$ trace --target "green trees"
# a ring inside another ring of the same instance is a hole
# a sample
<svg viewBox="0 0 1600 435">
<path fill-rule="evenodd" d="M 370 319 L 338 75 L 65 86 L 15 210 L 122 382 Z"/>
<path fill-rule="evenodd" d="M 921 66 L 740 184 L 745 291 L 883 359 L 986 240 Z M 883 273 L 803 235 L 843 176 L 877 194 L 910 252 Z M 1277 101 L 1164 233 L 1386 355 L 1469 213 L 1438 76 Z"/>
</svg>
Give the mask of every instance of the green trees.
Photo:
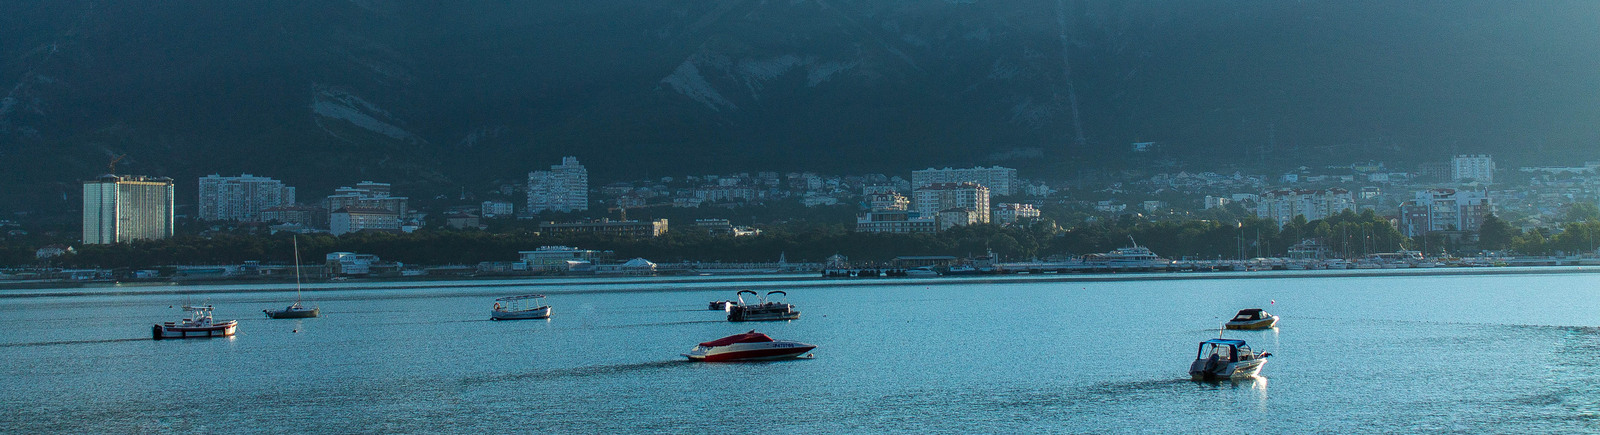
<svg viewBox="0 0 1600 435">
<path fill-rule="evenodd" d="M 1514 239 L 1521 235 L 1519 229 L 1514 228 L 1493 213 L 1485 217 L 1479 228 L 1479 247 L 1488 250 L 1502 250 L 1511 247 Z"/>
</svg>

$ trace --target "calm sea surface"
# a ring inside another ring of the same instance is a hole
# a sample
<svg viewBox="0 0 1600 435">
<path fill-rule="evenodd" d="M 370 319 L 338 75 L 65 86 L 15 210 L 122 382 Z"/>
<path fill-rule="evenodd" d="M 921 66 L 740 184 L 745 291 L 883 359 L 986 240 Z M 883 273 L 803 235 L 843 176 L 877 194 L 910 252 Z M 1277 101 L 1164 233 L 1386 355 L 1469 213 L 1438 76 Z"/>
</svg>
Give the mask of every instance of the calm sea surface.
<svg viewBox="0 0 1600 435">
<path fill-rule="evenodd" d="M 980 282 L 951 279 L 912 281 L 543 281 L 527 287 L 456 282 L 387 290 L 334 285 L 305 293 L 324 317 L 300 320 L 264 320 L 261 309 L 286 305 L 294 296 L 292 285 L 251 293 L 238 286 L 134 287 L 60 290 L 63 296 L 2 297 L 50 290 L 2 290 L 0 299 L 0 432 L 529 432 L 782 432 L 815 433 L 909 432 L 1464 432 L 1569 433 L 1600 431 L 1600 273 L 1466 276 L 1299 277 L 1095 282 Z M 1217 327 L 1238 309 L 1259 306 L 1283 317 L 1278 330 L 1222 333 L 1274 354 L 1259 378 L 1221 383 L 1189 382 L 1186 371 L 1199 341 L 1218 336 Z M 816 359 L 764 363 L 691 363 L 678 356 L 696 343 L 751 329 L 817 345 Z M 731 323 L 705 305 L 756 285 L 786 289 L 804 316 L 793 322 Z M 179 318 L 183 300 L 215 304 L 218 318 L 242 320 L 236 338 L 150 341 L 150 324 Z M 547 321 L 487 321 L 493 297 L 534 292 L 548 294 L 555 316 Z"/>
</svg>

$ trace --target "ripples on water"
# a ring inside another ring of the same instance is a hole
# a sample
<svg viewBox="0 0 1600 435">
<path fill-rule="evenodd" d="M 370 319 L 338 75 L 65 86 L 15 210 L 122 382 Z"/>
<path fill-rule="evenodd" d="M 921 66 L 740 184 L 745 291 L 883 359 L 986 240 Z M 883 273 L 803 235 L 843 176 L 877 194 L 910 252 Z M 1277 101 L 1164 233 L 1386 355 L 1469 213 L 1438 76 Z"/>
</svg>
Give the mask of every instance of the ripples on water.
<svg viewBox="0 0 1600 435">
<path fill-rule="evenodd" d="M 181 294 L 93 294 L 65 297 L 0 298 L 0 386 L 0 433 L 277 432 L 286 427 L 322 432 L 712 432 L 763 432 L 780 420 L 786 432 L 1210 432 L 1586 432 L 1600 428 L 1600 310 L 1599 279 L 1587 275 L 1319 278 L 1071 283 L 938 282 L 915 286 L 798 287 L 789 294 L 806 316 L 794 322 L 730 323 L 705 303 L 729 298 L 737 281 L 702 291 L 681 284 L 641 282 L 639 292 L 617 285 L 562 284 L 561 292 L 512 286 L 307 291 L 307 301 L 323 308 L 322 319 L 263 320 L 259 310 L 291 301 L 292 291 L 205 294 L 220 317 L 242 321 L 237 338 L 149 341 L 149 324 L 178 318 Z M 1220 335 L 1215 328 L 1238 308 L 1262 306 L 1285 318 L 1277 330 L 1221 332 L 1274 355 L 1260 377 L 1214 383 L 1189 381 L 1185 372 L 1197 342 Z M 678 357 L 696 343 L 751 329 L 819 345 L 814 360 L 743 364 L 690 363 Z M 493 322 L 487 319 L 492 297 L 532 291 L 552 294 L 553 319 Z"/>
</svg>

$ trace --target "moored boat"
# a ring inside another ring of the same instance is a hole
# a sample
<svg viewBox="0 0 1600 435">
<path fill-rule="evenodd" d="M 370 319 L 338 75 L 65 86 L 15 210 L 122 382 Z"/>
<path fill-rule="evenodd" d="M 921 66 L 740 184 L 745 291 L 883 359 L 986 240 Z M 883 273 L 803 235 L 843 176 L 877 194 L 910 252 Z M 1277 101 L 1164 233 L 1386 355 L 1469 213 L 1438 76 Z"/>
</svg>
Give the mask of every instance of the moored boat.
<svg viewBox="0 0 1600 435">
<path fill-rule="evenodd" d="M 1219 338 L 1200 342 L 1196 358 L 1191 364 L 1189 372 L 1193 380 L 1216 380 L 1249 377 L 1258 374 L 1271 354 L 1266 352 L 1255 354 L 1245 341 Z"/>
<path fill-rule="evenodd" d="M 941 275 L 930 267 L 924 266 L 906 270 L 904 272 L 904 276 L 909 277 L 937 277 Z"/>
<path fill-rule="evenodd" d="M 301 305 L 299 301 L 281 309 L 264 309 L 263 311 L 268 318 L 276 319 L 295 318 L 314 318 L 320 315 L 320 307 L 306 307 Z"/>
<path fill-rule="evenodd" d="M 298 251 L 297 237 L 293 238 L 294 248 L 295 269 L 296 279 L 296 301 L 292 304 L 282 309 L 264 309 L 263 311 L 266 317 L 275 319 L 296 318 L 310 318 L 319 317 L 320 313 L 320 307 L 306 307 L 301 304 L 301 266 Z"/>
<path fill-rule="evenodd" d="M 230 320 L 219 322 L 215 322 L 212 315 L 213 307 L 209 305 L 203 306 L 192 306 L 184 305 L 183 310 L 191 312 L 190 317 L 177 322 L 166 322 L 153 325 L 152 330 L 152 338 L 156 340 L 171 338 L 196 338 L 225 337 L 234 335 L 238 324 L 238 320 Z"/>
<path fill-rule="evenodd" d="M 495 303 L 491 315 L 491 320 L 545 319 L 551 317 L 551 307 L 547 305 L 541 305 L 546 296 L 537 294 L 505 297 L 495 299 Z"/>
<path fill-rule="evenodd" d="M 727 311 L 730 307 L 736 303 L 735 301 L 723 300 L 719 301 L 713 301 L 708 304 L 708 310 Z"/>
<path fill-rule="evenodd" d="M 732 321 L 770 321 L 799 319 L 801 313 L 791 304 L 767 300 L 773 295 L 782 295 L 786 296 L 786 292 L 780 291 L 770 291 L 753 303 L 746 303 L 742 295 L 747 293 L 756 296 L 756 292 L 748 290 L 743 290 L 738 293 L 738 303 L 729 307 L 727 320 Z"/>
<path fill-rule="evenodd" d="M 1225 329 L 1242 330 L 1257 330 L 1274 328 L 1279 319 L 1278 316 L 1270 314 L 1259 308 L 1242 309 L 1229 321 L 1224 324 Z"/>
<path fill-rule="evenodd" d="M 732 335 L 715 340 L 700 343 L 688 353 L 682 355 L 693 361 L 719 362 L 778 360 L 804 357 L 816 345 L 784 340 L 775 340 L 764 334 L 752 330 L 746 333 Z"/>
</svg>

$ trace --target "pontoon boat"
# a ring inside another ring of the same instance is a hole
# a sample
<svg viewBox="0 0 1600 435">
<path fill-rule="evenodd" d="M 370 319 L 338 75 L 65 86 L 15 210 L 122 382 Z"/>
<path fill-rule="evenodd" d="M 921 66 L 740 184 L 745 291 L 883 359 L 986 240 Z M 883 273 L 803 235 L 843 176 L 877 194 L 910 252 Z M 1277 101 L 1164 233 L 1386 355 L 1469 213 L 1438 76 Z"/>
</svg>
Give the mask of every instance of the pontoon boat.
<svg viewBox="0 0 1600 435">
<path fill-rule="evenodd" d="M 753 303 L 746 303 L 742 295 L 747 293 L 756 296 L 756 292 L 748 290 L 743 290 L 738 293 L 738 303 L 728 308 L 728 321 L 760 321 L 791 320 L 798 319 L 801 313 L 791 304 L 769 301 L 767 298 L 775 294 L 787 296 L 784 291 L 770 291 Z"/>
</svg>

